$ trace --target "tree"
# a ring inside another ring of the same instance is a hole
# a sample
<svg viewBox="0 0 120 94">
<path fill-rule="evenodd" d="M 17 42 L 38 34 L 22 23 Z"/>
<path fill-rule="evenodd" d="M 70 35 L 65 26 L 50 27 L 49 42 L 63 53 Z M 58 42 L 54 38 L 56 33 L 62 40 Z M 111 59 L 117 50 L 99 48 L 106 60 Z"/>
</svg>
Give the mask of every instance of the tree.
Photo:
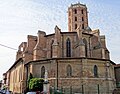
<svg viewBox="0 0 120 94">
<path fill-rule="evenodd" d="M 27 91 L 29 91 L 29 83 L 30 81 L 33 77 L 32 73 L 30 73 L 27 81 Z"/>
<path fill-rule="evenodd" d="M 43 91 L 43 84 L 44 80 L 40 78 L 32 78 L 29 83 L 29 89 L 32 91 Z"/>
</svg>

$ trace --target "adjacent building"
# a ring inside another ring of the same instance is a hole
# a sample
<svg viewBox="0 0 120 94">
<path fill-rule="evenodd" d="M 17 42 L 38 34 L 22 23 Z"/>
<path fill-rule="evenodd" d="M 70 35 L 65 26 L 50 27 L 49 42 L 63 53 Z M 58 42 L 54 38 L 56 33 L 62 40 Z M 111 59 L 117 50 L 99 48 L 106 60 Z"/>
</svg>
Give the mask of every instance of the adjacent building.
<svg viewBox="0 0 120 94">
<path fill-rule="evenodd" d="M 25 92 L 26 88 L 27 79 L 30 73 L 32 73 L 34 77 L 43 78 L 44 78 L 45 70 L 49 71 L 48 72 L 48 78 L 50 83 L 50 87 L 53 87 L 57 89 L 64 89 L 62 90 L 66 93 L 64 94 L 70 94 L 71 91 L 73 93 L 72 94 L 76 93 L 93 94 L 97 94 L 98 92 L 101 94 L 112 94 L 112 92 L 116 86 L 116 84 L 114 72 L 114 67 L 115 63 L 110 60 L 109 52 L 106 46 L 105 37 L 104 35 L 100 35 L 100 31 L 99 29 L 93 30 L 89 27 L 88 22 L 88 18 L 87 9 L 86 5 L 85 5 L 79 3 L 75 4 L 71 4 L 71 5 L 68 9 L 68 32 L 62 32 L 60 28 L 56 25 L 54 29 L 55 33 L 46 35 L 47 34 L 43 31 L 38 31 L 38 36 L 28 35 L 27 40 L 28 38 L 27 42 L 22 42 L 19 47 L 16 57 L 16 61 L 8 71 L 9 73 L 9 90 L 14 92 L 15 93 L 21 93 Z"/>
</svg>

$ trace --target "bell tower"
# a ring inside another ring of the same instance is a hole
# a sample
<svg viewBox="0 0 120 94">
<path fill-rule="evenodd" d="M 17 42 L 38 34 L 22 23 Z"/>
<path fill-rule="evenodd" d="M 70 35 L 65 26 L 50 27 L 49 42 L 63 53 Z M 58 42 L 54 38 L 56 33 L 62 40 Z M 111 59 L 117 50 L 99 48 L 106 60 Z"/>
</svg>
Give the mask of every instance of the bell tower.
<svg viewBox="0 0 120 94">
<path fill-rule="evenodd" d="M 79 29 L 86 29 L 84 28 L 88 27 L 88 18 L 87 9 L 86 5 L 82 5 L 84 4 L 76 3 L 78 4 L 71 4 L 71 5 L 68 9 L 68 31 L 71 32 L 76 32 L 76 30 L 80 25 L 81 28 Z"/>
</svg>

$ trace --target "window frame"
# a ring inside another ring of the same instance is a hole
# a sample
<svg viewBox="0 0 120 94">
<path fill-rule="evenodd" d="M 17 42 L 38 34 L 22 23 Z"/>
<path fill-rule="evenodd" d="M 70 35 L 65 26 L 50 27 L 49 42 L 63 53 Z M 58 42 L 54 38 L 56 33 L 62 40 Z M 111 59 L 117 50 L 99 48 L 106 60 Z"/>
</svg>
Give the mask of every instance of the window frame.
<svg viewBox="0 0 120 94">
<path fill-rule="evenodd" d="M 45 67 L 43 65 L 41 68 L 41 78 L 44 78 L 45 72 Z"/>
<path fill-rule="evenodd" d="M 72 75 L 72 67 L 69 63 L 66 68 L 67 76 L 67 77 L 71 77 Z"/>
<path fill-rule="evenodd" d="M 77 9 L 74 9 L 74 14 L 77 14 Z"/>
<path fill-rule="evenodd" d="M 77 24 L 75 24 L 75 29 L 77 29 Z"/>
<path fill-rule="evenodd" d="M 75 15 L 75 21 L 77 21 L 77 17 Z"/>
<path fill-rule="evenodd" d="M 70 38 L 67 38 L 66 43 L 66 57 L 71 57 L 71 43 Z"/>
<path fill-rule="evenodd" d="M 98 69 L 97 65 L 94 65 L 94 77 L 98 77 Z"/>
</svg>

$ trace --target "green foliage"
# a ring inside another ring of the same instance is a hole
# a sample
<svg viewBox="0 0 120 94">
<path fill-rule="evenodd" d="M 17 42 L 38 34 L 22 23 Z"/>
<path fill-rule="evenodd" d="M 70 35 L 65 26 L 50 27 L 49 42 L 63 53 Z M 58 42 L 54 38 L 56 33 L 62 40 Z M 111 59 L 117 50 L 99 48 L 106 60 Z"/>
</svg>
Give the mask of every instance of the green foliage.
<svg viewBox="0 0 120 94">
<path fill-rule="evenodd" d="M 56 91 L 55 90 L 54 94 L 64 94 L 60 91 L 58 92 Z"/>
<path fill-rule="evenodd" d="M 32 78 L 29 83 L 29 89 L 32 91 L 42 91 L 43 89 L 43 84 L 44 80 L 39 78 Z"/>
<path fill-rule="evenodd" d="M 33 77 L 32 73 L 30 73 L 28 78 L 27 85 L 28 90 L 29 88 L 29 83 L 30 81 Z"/>
<path fill-rule="evenodd" d="M 30 73 L 29 78 L 32 79 L 33 77 L 32 73 Z"/>
<path fill-rule="evenodd" d="M 5 84 L 3 87 L 3 90 L 7 89 L 6 88 Z"/>
</svg>

